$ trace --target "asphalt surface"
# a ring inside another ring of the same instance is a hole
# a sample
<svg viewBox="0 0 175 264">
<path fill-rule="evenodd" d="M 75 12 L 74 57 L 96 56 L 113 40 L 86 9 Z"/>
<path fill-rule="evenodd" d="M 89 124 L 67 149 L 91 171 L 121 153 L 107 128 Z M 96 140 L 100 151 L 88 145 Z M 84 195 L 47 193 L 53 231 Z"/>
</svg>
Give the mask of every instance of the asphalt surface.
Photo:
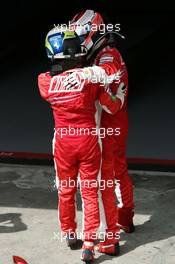
<svg viewBox="0 0 175 264">
<path fill-rule="evenodd" d="M 54 185 L 54 171 L 51 167 L 12 165 L 0 164 L 0 264 L 8 264 L 13 263 L 12 259 L 12 255 L 18 255 L 24 258 L 30 264 L 69 264 L 67 263 L 76 264 L 80 263 L 80 256 L 81 250 L 71 250 L 66 247 L 65 241 L 60 241 L 57 208 L 57 192 Z M 132 234 L 121 233 L 121 253 L 119 257 L 112 257 L 101 254 L 96 254 L 95 264 L 101 263 L 108 264 L 112 263 L 123 264 L 175 264 L 175 209 L 174 205 L 175 197 L 175 177 L 156 174 L 138 175 L 135 171 L 132 176 L 135 188 L 135 216 L 134 220 L 136 227 L 136 232 Z M 80 193 L 77 194 L 78 205 L 77 211 L 78 219 L 78 230 L 81 231 L 81 220 L 82 214 Z"/>
</svg>

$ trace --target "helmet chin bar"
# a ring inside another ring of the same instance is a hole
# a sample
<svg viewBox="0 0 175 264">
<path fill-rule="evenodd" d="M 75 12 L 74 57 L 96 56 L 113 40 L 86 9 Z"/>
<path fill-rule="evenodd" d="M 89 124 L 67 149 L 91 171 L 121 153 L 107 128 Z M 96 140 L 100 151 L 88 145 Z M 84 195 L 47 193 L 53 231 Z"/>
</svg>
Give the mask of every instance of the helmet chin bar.
<svg viewBox="0 0 175 264">
<path fill-rule="evenodd" d="M 125 37 L 119 33 L 114 31 L 109 31 L 105 33 L 94 43 L 94 44 L 89 53 L 87 56 L 87 61 L 89 61 L 96 52 L 100 49 L 104 48 L 104 47 L 109 45 L 111 47 L 115 47 L 116 45 L 116 41 L 115 36 L 119 36 L 123 39 L 125 39 Z"/>
<path fill-rule="evenodd" d="M 107 45 L 107 43 L 106 45 L 107 41 L 104 36 L 103 38 L 101 38 L 97 41 L 96 42 L 91 49 L 88 55 L 87 56 L 87 61 L 89 61 L 94 54 L 101 48 Z"/>
</svg>

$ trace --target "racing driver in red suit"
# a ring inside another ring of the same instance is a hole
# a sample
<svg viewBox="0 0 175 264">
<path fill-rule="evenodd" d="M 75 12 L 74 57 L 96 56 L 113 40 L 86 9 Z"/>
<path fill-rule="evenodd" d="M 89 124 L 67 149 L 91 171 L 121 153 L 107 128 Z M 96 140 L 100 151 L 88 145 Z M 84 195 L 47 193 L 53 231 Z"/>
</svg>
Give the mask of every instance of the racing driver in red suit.
<svg viewBox="0 0 175 264">
<path fill-rule="evenodd" d="M 100 224 L 98 200 L 98 185 L 97 178 L 100 167 L 101 157 L 97 134 L 92 132 L 96 127 L 95 118 L 96 109 L 95 102 L 97 98 L 104 109 L 111 113 L 115 113 L 121 108 L 122 102 L 120 96 L 126 91 L 121 88 L 116 93 L 112 94 L 109 88 L 107 87 L 110 82 L 110 78 L 116 70 L 115 66 L 105 67 L 106 68 L 95 66 L 91 67 L 79 68 L 84 66 L 83 62 L 83 58 L 87 54 L 82 51 L 81 43 L 77 33 L 70 31 L 61 31 L 56 27 L 49 32 L 46 38 L 46 46 L 48 57 L 54 59 L 51 71 L 39 75 L 38 80 L 39 90 L 42 98 L 50 103 L 53 111 L 55 125 L 54 148 L 54 153 L 55 166 L 58 179 L 59 205 L 59 215 L 62 233 L 66 236 L 68 245 L 71 246 L 76 243 L 76 229 L 77 225 L 75 219 L 75 200 L 77 176 L 78 172 L 80 173 L 81 190 L 83 203 L 84 223 L 83 231 L 84 235 L 84 241 L 82 253 L 82 260 L 87 262 L 93 260 L 94 256 L 94 241 L 97 238 L 96 233 Z M 117 220 L 117 216 L 115 195 L 114 191 L 115 185 L 113 184 L 111 188 L 110 197 L 110 209 L 112 218 L 106 232 L 110 234 L 110 240 L 113 246 L 109 253 L 116 255 L 119 253 L 119 247 L 118 238 L 119 228 L 116 224 Z M 94 82 L 95 78 L 96 84 Z"/>
<path fill-rule="evenodd" d="M 116 49 L 114 35 L 121 35 L 116 32 L 109 32 L 107 31 L 101 35 L 100 26 L 104 25 L 104 22 L 100 14 L 91 10 L 86 10 L 76 15 L 71 22 L 71 25 L 82 40 L 82 46 L 86 47 L 87 51 L 87 60 L 90 65 L 95 65 L 99 66 L 105 70 L 104 75 L 111 68 L 115 69 L 109 85 L 110 90 L 114 95 L 118 90 L 118 96 L 121 100 L 121 106 L 114 116 L 109 112 L 102 110 L 101 121 L 101 127 L 106 128 L 115 128 L 120 127 L 121 131 L 120 136 L 112 135 L 107 135 L 102 140 L 102 159 L 101 178 L 106 180 L 115 178 L 117 182 L 115 190 L 118 202 L 117 208 L 118 214 L 118 219 L 117 223 L 124 231 L 129 233 L 134 231 L 133 218 L 134 215 L 133 188 L 132 182 L 128 174 L 126 158 L 126 144 L 128 133 L 128 117 L 127 106 L 128 84 L 128 75 L 126 66 L 118 50 Z M 107 227 L 109 227 L 111 222 L 114 217 L 110 207 L 111 201 L 110 197 L 112 191 L 108 188 L 102 191 L 102 198 L 105 214 Z M 108 253 L 109 249 L 106 245 L 109 242 L 107 241 L 98 245 L 96 249 L 101 252 Z M 119 77 L 117 83 L 115 76 L 117 73 Z M 125 94 L 119 91 L 121 88 L 125 90 Z"/>
</svg>

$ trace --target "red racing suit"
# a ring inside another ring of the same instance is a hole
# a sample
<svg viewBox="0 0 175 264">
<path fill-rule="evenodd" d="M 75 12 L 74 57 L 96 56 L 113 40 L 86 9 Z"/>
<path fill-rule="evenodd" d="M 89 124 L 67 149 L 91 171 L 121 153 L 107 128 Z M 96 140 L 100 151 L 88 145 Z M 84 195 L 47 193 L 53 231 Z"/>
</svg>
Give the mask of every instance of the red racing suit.
<svg viewBox="0 0 175 264">
<path fill-rule="evenodd" d="M 65 72 L 65 73 L 51 77 L 48 72 L 39 75 L 38 82 L 39 90 L 42 98 L 50 103 L 53 113 L 55 124 L 54 149 L 54 155 L 56 174 L 58 178 L 59 216 L 62 231 L 65 235 L 76 231 L 77 224 L 75 220 L 76 213 L 75 210 L 75 198 L 77 187 L 77 174 L 80 173 L 81 193 L 82 194 L 84 227 L 83 228 L 85 241 L 93 241 L 100 222 L 99 217 L 98 194 L 98 183 L 97 178 L 100 166 L 101 157 L 97 133 L 90 133 L 96 128 L 95 117 L 96 108 L 94 102 L 98 99 L 102 105 L 105 105 L 112 112 L 116 112 L 120 107 L 120 100 L 113 101 L 107 92 L 100 86 L 87 82 L 84 83 L 84 88 L 80 91 L 61 91 L 62 82 L 60 82 L 60 76 L 64 78 L 69 74 Z M 117 215 L 117 211 L 109 230 L 115 233 L 118 232 L 118 227 L 116 227 Z M 115 193 L 109 207 L 115 211 Z M 108 71 L 109 76 L 112 69 Z"/>
<path fill-rule="evenodd" d="M 112 82 L 110 86 L 112 93 L 116 94 L 119 84 L 123 82 L 127 89 L 121 109 L 114 115 L 109 114 L 103 110 L 101 117 L 101 127 L 108 128 L 120 128 L 120 135 L 118 136 L 113 135 L 111 136 L 106 135 L 106 137 L 102 139 L 102 179 L 107 179 L 115 177 L 117 181 L 116 189 L 115 189 L 118 201 L 118 224 L 125 226 L 132 224 L 133 212 L 134 205 L 133 200 L 133 185 L 131 180 L 128 174 L 126 156 L 126 144 L 128 133 L 128 117 L 127 106 L 128 84 L 128 75 L 127 71 L 126 66 L 120 54 L 116 48 L 112 48 L 108 46 L 100 51 L 97 55 L 95 59 L 94 64 L 103 68 L 106 69 L 115 65 L 116 69 L 121 72 L 121 77 L 118 83 Z M 106 189 L 102 191 L 102 196 L 103 202 L 106 218 L 106 222 L 110 221 L 113 216 L 110 207 L 110 189 Z"/>
</svg>

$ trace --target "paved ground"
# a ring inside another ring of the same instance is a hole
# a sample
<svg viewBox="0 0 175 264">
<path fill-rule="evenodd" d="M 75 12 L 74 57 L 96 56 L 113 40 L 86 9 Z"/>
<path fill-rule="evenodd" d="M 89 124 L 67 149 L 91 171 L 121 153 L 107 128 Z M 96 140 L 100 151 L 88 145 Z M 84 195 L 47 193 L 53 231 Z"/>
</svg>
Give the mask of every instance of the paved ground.
<svg viewBox="0 0 175 264">
<path fill-rule="evenodd" d="M 18 255 L 27 260 L 29 264 L 69 264 L 67 263 L 76 264 L 80 263 L 80 250 L 72 251 L 66 248 L 65 243 L 61 243 L 58 237 L 59 228 L 57 222 L 57 194 L 54 188 L 54 174 L 53 169 L 49 167 L 6 165 L 0 164 L 0 264 L 8 264 L 12 263 L 12 255 Z M 138 175 L 134 174 L 133 177 L 135 188 L 136 212 L 135 220 L 136 228 L 136 233 L 128 235 L 121 233 L 121 255 L 116 258 L 109 257 L 104 255 L 97 254 L 95 263 L 101 263 L 108 264 L 112 263 L 125 264 L 175 264 L 175 181 L 175 177 L 166 176 Z M 81 217 L 82 213 L 80 196 L 78 194 L 78 209 L 79 229 L 81 225 Z"/>
</svg>

